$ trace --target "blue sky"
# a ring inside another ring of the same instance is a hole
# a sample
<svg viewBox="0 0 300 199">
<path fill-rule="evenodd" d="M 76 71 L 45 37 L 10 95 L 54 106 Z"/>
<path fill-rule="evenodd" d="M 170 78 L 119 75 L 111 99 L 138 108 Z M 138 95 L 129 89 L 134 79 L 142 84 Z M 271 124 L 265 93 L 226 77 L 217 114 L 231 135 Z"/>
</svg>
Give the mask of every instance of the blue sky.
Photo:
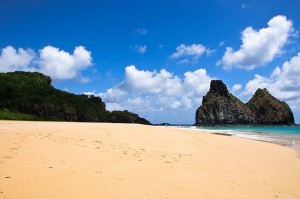
<svg viewBox="0 0 300 199">
<path fill-rule="evenodd" d="M 210 79 L 222 79 L 227 85 L 229 90 L 245 102 L 250 98 L 257 88 L 265 87 L 275 96 L 287 102 L 292 107 L 296 121 L 300 124 L 300 53 L 299 31 L 300 27 L 299 3 L 295 0 L 267 0 L 263 1 L 253 0 L 214 0 L 210 1 L 180 0 L 143 1 L 97 0 L 13 0 L 0 3 L 0 73 L 19 70 L 28 71 L 39 71 L 52 77 L 54 87 L 74 93 L 88 93 L 101 96 L 106 103 L 109 110 L 120 109 L 133 111 L 155 123 L 165 122 L 174 123 L 194 123 L 195 112 L 209 88 Z"/>
</svg>

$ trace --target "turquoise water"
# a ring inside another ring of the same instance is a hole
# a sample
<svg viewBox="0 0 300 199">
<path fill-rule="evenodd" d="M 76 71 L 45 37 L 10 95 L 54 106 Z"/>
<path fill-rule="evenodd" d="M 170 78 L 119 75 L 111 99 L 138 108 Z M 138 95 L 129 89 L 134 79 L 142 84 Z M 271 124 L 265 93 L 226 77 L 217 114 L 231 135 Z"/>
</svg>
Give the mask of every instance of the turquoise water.
<svg viewBox="0 0 300 199">
<path fill-rule="evenodd" d="M 175 126 L 178 128 L 183 128 L 187 129 L 194 130 L 204 131 L 212 133 L 227 134 L 233 136 L 241 137 L 251 139 L 270 142 L 278 144 L 295 148 L 298 150 L 300 149 L 300 126 L 220 126 L 206 127 L 184 126 Z"/>
</svg>

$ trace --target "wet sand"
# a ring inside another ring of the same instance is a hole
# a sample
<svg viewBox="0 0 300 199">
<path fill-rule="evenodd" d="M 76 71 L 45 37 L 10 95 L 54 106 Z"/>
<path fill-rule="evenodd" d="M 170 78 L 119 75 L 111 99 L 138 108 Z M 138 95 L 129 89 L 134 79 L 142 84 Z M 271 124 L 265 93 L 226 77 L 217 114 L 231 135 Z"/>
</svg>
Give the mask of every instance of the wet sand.
<svg viewBox="0 0 300 199">
<path fill-rule="evenodd" d="M 83 198 L 103 198 L 107 199 L 114 198 L 134 199 L 155 198 L 171 199 L 182 198 L 249 198 L 253 199 L 282 198 L 300 198 L 300 160 L 297 156 L 297 152 L 290 148 L 269 143 L 229 136 L 225 136 L 180 129 L 132 124 L 82 123 L 0 121 L 0 198 L 45 199 L 62 198 L 66 199 Z"/>
</svg>

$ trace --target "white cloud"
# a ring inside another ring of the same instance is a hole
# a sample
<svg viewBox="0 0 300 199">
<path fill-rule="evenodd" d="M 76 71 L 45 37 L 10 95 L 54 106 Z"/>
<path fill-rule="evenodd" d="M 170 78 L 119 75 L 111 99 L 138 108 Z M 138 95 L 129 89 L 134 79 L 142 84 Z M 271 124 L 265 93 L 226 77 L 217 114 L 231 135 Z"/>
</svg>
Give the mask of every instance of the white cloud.
<svg viewBox="0 0 300 199">
<path fill-rule="evenodd" d="M 184 59 L 179 61 L 175 64 L 177 65 L 182 64 L 188 64 L 189 63 L 189 59 Z"/>
<path fill-rule="evenodd" d="M 176 52 L 173 53 L 170 57 L 173 59 L 175 59 L 183 57 L 191 57 L 195 60 L 198 60 L 206 51 L 206 47 L 200 44 L 195 44 L 189 45 L 181 44 L 176 48 Z"/>
<path fill-rule="evenodd" d="M 123 97 L 127 95 L 127 93 L 126 92 L 121 90 L 122 89 L 111 88 L 110 89 L 106 89 L 108 90 L 104 93 L 97 94 L 103 99 L 105 99 L 106 102 L 110 103 L 119 102 L 123 100 Z M 96 93 L 95 95 L 97 95 Z"/>
<path fill-rule="evenodd" d="M 132 49 L 136 52 L 141 53 L 139 54 L 144 54 L 147 50 L 147 46 L 145 45 L 134 45 L 136 46 L 132 46 L 131 49 Z"/>
<path fill-rule="evenodd" d="M 208 56 L 210 56 L 216 52 L 216 51 L 214 48 L 213 50 L 206 47 L 200 44 L 196 44 L 188 45 L 182 44 L 177 47 L 175 52 L 170 56 L 171 59 L 175 59 L 184 58 L 176 63 L 177 64 L 185 64 L 190 62 L 196 63 L 199 59 L 204 53 Z"/>
<path fill-rule="evenodd" d="M 196 96 L 200 96 L 198 97 L 205 95 L 208 90 L 210 85 L 210 81 L 215 78 L 210 77 L 206 72 L 206 70 L 202 68 L 192 72 L 191 71 L 184 73 L 184 96 L 190 97 L 194 98 Z"/>
<path fill-rule="evenodd" d="M 39 71 L 45 74 L 50 76 L 56 80 L 63 80 L 72 79 L 76 77 L 79 73 L 87 68 L 92 65 L 92 61 L 91 52 L 86 50 L 85 48 L 81 46 L 75 47 L 73 54 L 72 54 L 51 46 L 47 46 L 40 50 Z"/>
<path fill-rule="evenodd" d="M 123 82 L 119 87 L 121 90 L 133 92 L 148 93 L 155 93 L 166 92 L 166 94 L 171 95 L 175 93 L 179 90 L 181 90 L 181 85 L 180 81 L 178 77 L 163 69 L 159 72 L 154 71 L 152 72 L 150 71 L 138 70 L 135 66 L 131 65 L 132 66 L 127 66 L 125 69 L 125 78 Z"/>
<path fill-rule="evenodd" d="M 156 71 L 138 70 L 134 65 L 125 67 L 125 79 L 118 85 L 109 89 L 104 93 L 94 94 L 100 96 L 107 105 L 108 110 L 124 110 L 126 109 L 135 112 L 144 117 L 145 117 L 153 122 L 160 121 L 164 121 L 171 122 L 172 118 L 176 121 L 176 118 L 182 118 L 183 114 L 189 116 L 185 119 L 190 123 L 194 122 L 193 120 L 196 108 L 200 105 L 203 95 L 205 95 L 209 88 L 210 82 L 212 78 L 207 74 L 205 69 L 201 69 L 194 71 L 187 71 L 182 78 L 179 77 L 170 72 L 165 69 L 161 69 L 160 71 Z"/>
<path fill-rule="evenodd" d="M 198 103 L 198 106 L 200 106 L 200 102 L 199 104 L 198 101 L 202 100 L 200 99 L 191 99 L 185 96 L 184 96 L 182 97 L 181 98 L 181 104 L 184 109 L 191 109 L 193 107 L 193 100 L 194 101 L 197 103 L 194 103 L 197 106 Z"/>
<path fill-rule="evenodd" d="M 180 107 L 181 103 L 180 101 L 175 101 L 171 103 L 171 108 L 176 109 Z"/>
<path fill-rule="evenodd" d="M 134 32 L 141 35 L 144 35 L 148 33 L 148 30 L 144 28 L 137 28 Z"/>
<path fill-rule="evenodd" d="M 268 22 L 268 28 L 263 28 L 257 31 L 251 27 L 247 27 L 242 33 L 242 44 L 239 50 L 235 51 L 231 47 L 227 47 L 224 55 L 221 61 L 217 63 L 223 65 L 223 69 L 229 70 L 234 67 L 250 70 L 263 65 L 270 62 L 277 56 L 281 54 L 284 46 L 287 42 L 293 31 L 292 21 L 289 20 L 284 16 L 279 15 L 274 17 Z"/>
<path fill-rule="evenodd" d="M 30 65 L 33 60 L 35 56 L 35 54 L 33 50 L 29 49 L 24 50 L 22 47 L 17 50 L 11 46 L 7 46 L 6 48 L 3 48 L 0 57 L 0 72 L 4 72 L 23 71 L 33 71 L 33 69 Z"/>
<path fill-rule="evenodd" d="M 247 83 L 244 92 L 243 90 L 243 95 L 250 96 L 255 92 L 257 88 L 267 88 L 271 94 L 280 99 L 286 101 L 292 105 L 293 110 L 300 110 L 300 78 L 299 80 L 300 74 L 300 51 L 295 57 L 291 58 L 291 60 L 286 62 L 280 67 L 276 67 L 270 75 L 269 77 L 266 77 L 256 74 L 254 78 Z"/>
<path fill-rule="evenodd" d="M 121 99 L 123 100 L 116 102 L 106 102 L 105 100 L 106 105 L 106 109 L 110 111 L 119 110 L 138 110 L 142 108 L 140 107 L 144 107 L 144 110 L 150 110 L 149 102 L 145 99 L 140 97 L 136 97 L 130 98 L 130 97 L 126 99 L 124 98 Z M 97 94 L 94 93 L 92 94 L 97 96 Z M 102 97 L 100 97 L 103 99 L 106 99 Z"/>
<path fill-rule="evenodd" d="M 241 90 L 242 89 L 242 85 L 240 84 L 233 84 L 235 85 L 231 88 L 231 92 L 234 93 Z"/>
<path fill-rule="evenodd" d="M 0 72 L 25 71 L 34 71 L 43 73 L 50 76 L 55 80 L 62 80 L 73 79 L 78 77 L 80 82 L 85 82 L 89 81 L 89 77 L 80 77 L 80 72 L 86 69 L 92 65 L 92 61 L 91 52 L 86 50 L 83 46 L 77 46 L 72 54 L 51 46 L 47 46 L 40 50 L 38 56 L 34 51 L 30 49 L 25 50 L 21 48 L 17 50 L 10 46 L 2 49 L 0 60 Z"/>
<path fill-rule="evenodd" d="M 212 49 L 207 48 L 206 51 L 206 55 L 209 56 L 210 56 L 216 52 L 216 49 L 210 50 Z"/>
</svg>

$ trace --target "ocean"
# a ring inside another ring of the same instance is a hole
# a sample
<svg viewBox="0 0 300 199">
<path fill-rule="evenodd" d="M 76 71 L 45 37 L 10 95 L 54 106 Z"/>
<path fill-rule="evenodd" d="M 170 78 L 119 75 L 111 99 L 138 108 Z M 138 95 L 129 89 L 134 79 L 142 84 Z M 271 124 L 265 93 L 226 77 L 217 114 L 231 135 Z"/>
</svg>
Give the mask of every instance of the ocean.
<svg viewBox="0 0 300 199">
<path fill-rule="evenodd" d="M 269 142 L 286 146 L 294 148 L 300 153 L 300 126 L 221 126 L 205 127 L 187 126 L 189 125 L 182 126 L 172 126 L 178 128 L 183 128 L 185 129 L 203 131 L 211 133 L 233 136 L 256 140 Z"/>
</svg>

